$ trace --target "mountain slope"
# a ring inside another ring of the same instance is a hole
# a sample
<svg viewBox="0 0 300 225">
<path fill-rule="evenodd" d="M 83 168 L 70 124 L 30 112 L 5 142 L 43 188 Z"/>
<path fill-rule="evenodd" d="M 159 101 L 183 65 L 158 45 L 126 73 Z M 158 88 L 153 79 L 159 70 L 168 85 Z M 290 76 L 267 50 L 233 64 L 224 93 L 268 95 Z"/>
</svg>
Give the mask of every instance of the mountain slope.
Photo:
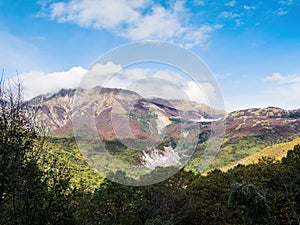
<svg viewBox="0 0 300 225">
<path fill-rule="evenodd" d="M 179 100 L 145 99 L 133 91 L 97 87 L 90 90 L 84 90 L 64 89 L 53 95 L 39 96 L 29 101 L 28 105 L 37 110 L 36 118 L 50 130 L 52 136 L 67 137 L 72 137 L 73 133 L 72 118 L 78 118 L 77 128 L 84 131 L 84 127 L 90 125 L 94 121 L 104 143 L 115 156 L 128 161 L 141 163 L 142 158 L 150 156 L 140 152 L 136 153 L 131 147 L 127 147 L 117 140 L 125 140 L 130 143 L 137 139 L 147 140 L 154 145 L 159 144 L 158 148 L 163 151 L 165 147 L 177 145 L 180 132 L 198 131 L 198 144 L 191 163 L 186 167 L 193 170 L 198 168 L 197 164 L 203 155 L 207 142 L 211 135 L 211 125 L 226 124 L 226 131 L 224 140 L 219 153 L 208 169 L 220 168 L 259 152 L 267 146 L 292 140 L 300 136 L 300 110 L 286 110 L 274 107 L 249 109 L 236 111 L 228 114 L 205 105 L 194 102 Z M 190 136 L 185 139 L 187 144 L 194 144 Z M 93 121 L 85 121 L 89 114 Z M 213 120 L 224 117 L 218 121 Z"/>
<path fill-rule="evenodd" d="M 156 156 L 156 160 L 152 160 L 148 157 L 155 157 L 155 154 L 168 153 L 175 159 L 178 153 L 173 150 L 178 145 L 182 145 L 184 150 L 180 153 L 182 157 L 186 157 L 187 152 L 194 148 L 198 141 L 197 137 L 198 133 L 210 130 L 211 121 L 218 119 L 226 114 L 224 111 L 216 110 L 203 104 L 188 101 L 176 100 L 154 99 L 145 99 L 134 92 L 125 90 L 96 87 L 89 90 L 63 90 L 53 95 L 43 96 L 39 96 L 28 102 L 28 105 L 36 110 L 36 117 L 39 123 L 50 130 L 50 136 L 68 138 L 72 138 L 74 134 L 74 126 L 76 135 L 83 135 L 83 137 L 89 138 L 91 128 L 96 127 L 101 143 L 114 157 L 128 163 L 133 163 L 138 166 L 144 165 L 149 168 L 157 166 L 166 166 L 170 164 L 161 161 Z M 82 145 L 83 149 L 82 154 L 96 167 L 93 163 L 98 164 L 99 140 L 92 140 Z M 108 160 L 108 167 L 113 168 L 117 168 L 119 164 Z M 174 160 L 174 163 L 181 163 L 181 156 L 179 160 Z M 167 147 L 172 146 L 171 150 Z"/>
<path fill-rule="evenodd" d="M 280 160 L 284 157 L 285 157 L 288 151 L 298 144 L 300 144 L 300 137 L 296 139 L 291 141 L 273 145 L 266 147 L 262 150 L 249 156 L 229 164 L 224 167 L 220 168 L 223 171 L 227 171 L 235 166 L 239 164 L 248 165 L 254 163 L 258 163 L 260 159 L 264 158 L 268 158 L 274 160 Z"/>
<path fill-rule="evenodd" d="M 63 89 L 59 92 L 53 95 L 43 96 L 39 96 L 29 101 L 28 105 L 37 109 L 36 119 L 50 130 L 54 134 L 59 134 L 63 136 L 71 135 L 73 127 L 72 124 L 72 118 L 78 118 L 83 114 L 84 119 L 92 111 L 97 126 L 103 128 L 101 130 L 104 139 L 112 140 L 116 138 L 114 128 L 120 128 L 119 133 L 124 134 L 123 138 L 134 138 L 134 136 L 140 136 L 146 138 L 151 130 L 151 123 L 154 123 L 152 127 L 160 133 L 175 120 L 190 120 L 213 119 L 225 116 L 225 111 L 215 110 L 203 104 L 193 102 L 178 100 L 148 99 L 143 98 L 135 92 L 119 89 L 115 89 L 96 87 L 90 90 L 79 90 L 69 89 L 67 90 Z M 134 133 L 133 137 L 122 125 L 128 121 Z"/>
<path fill-rule="evenodd" d="M 226 123 L 226 132 L 223 144 L 222 144 L 220 152 L 213 163 L 210 168 L 220 168 L 233 162 L 244 158 L 261 151 L 263 149 L 268 146 L 275 144 L 293 140 L 300 136 L 300 110 L 285 110 L 274 107 L 269 107 L 267 108 L 256 108 L 237 111 L 231 113 L 226 116 L 223 121 Z"/>
</svg>

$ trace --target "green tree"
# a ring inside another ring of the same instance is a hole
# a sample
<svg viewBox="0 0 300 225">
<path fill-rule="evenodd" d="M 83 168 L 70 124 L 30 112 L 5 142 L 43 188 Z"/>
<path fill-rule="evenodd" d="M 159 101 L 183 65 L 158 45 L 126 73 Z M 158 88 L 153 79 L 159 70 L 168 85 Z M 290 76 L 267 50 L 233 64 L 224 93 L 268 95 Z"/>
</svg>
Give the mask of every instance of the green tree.
<svg viewBox="0 0 300 225">
<path fill-rule="evenodd" d="M 70 176 L 68 172 L 56 159 L 49 156 L 48 150 L 44 148 L 43 136 L 40 136 L 32 125 L 30 116 L 32 112 L 27 107 L 22 98 L 22 87 L 20 83 L 12 84 L 0 82 L 0 224 L 71 224 L 70 216 L 72 208 L 70 202 L 73 195 L 69 184 Z"/>
<path fill-rule="evenodd" d="M 89 207 L 89 212 L 86 224 L 108 224 L 106 225 L 115 224 L 144 224 L 145 218 L 150 211 L 146 201 L 145 200 L 142 193 L 138 187 L 127 186 L 110 181 L 105 179 L 105 180 L 95 192 L 92 197 Z"/>
<path fill-rule="evenodd" d="M 33 211 L 33 203 L 32 199 L 41 188 L 40 183 L 41 172 L 37 166 L 34 149 L 37 136 L 24 116 L 24 106 L 22 100 L 22 91 L 20 83 L 16 85 L 6 84 L 0 81 L 0 211 L 1 215 L 0 220 L 2 224 L 26 224 L 26 221 L 35 219 L 35 214 Z"/>
<path fill-rule="evenodd" d="M 262 193 L 252 184 L 245 184 L 237 183 L 232 186 L 228 200 L 229 206 L 241 206 L 245 209 L 243 210 L 244 216 L 244 224 L 266 225 L 275 224 L 271 215 L 271 209 L 267 201 L 266 196 Z"/>
</svg>

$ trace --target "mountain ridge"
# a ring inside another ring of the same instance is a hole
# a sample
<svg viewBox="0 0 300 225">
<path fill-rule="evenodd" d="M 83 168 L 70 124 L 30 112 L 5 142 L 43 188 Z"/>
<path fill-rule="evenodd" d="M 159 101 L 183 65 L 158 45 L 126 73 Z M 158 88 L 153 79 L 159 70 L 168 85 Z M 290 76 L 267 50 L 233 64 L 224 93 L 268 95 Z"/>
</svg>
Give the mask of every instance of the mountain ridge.
<svg viewBox="0 0 300 225">
<path fill-rule="evenodd" d="M 156 99 L 145 99 L 135 92 L 123 89 L 109 88 L 96 87 L 89 90 L 82 89 L 78 90 L 74 89 L 62 89 L 58 92 L 51 95 L 42 95 L 35 97 L 27 102 L 29 106 L 37 108 L 37 119 L 45 123 L 46 127 L 48 127 L 52 130 L 58 129 L 62 129 L 71 119 L 77 113 L 75 107 L 72 106 L 73 102 L 77 96 L 75 96 L 77 90 L 78 99 L 81 98 L 81 93 L 87 94 L 91 104 L 87 103 L 87 100 L 85 103 L 90 105 L 93 104 L 99 106 L 99 101 L 101 101 L 101 110 L 97 109 L 95 110 L 98 116 L 103 117 L 105 113 L 113 109 L 115 113 L 120 114 L 119 112 L 130 111 L 134 107 L 141 111 L 153 110 L 154 111 L 161 116 L 166 116 L 169 118 L 164 118 L 165 123 L 170 118 L 175 119 L 178 117 L 189 119 L 197 119 L 205 118 L 210 119 L 222 117 L 227 113 L 221 110 L 215 110 L 206 105 L 190 101 L 176 100 L 169 100 L 154 98 Z M 81 111 L 84 111 L 84 106 L 81 105 Z"/>
<path fill-rule="evenodd" d="M 199 140 L 191 164 L 187 167 L 192 168 L 196 167 L 193 163 L 201 158 L 207 142 L 211 134 L 212 124 L 224 123 L 226 130 L 223 143 L 219 152 L 209 168 L 219 168 L 256 153 L 260 151 L 267 146 L 295 139 L 300 136 L 300 109 L 287 110 L 276 107 L 242 109 L 227 113 L 220 110 L 216 110 L 206 105 L 190 101 L 178 100 L 167 100 L 158 98 L 150 99 L 145 99 L 137 93 L 128 90 L 97 87 L 90 90 L 63 89 L 51 95 L 38 96 L 28 101 L 29 106 L 37 109 L 36 119 L 43 123 L 51 130 L 50 135 L 65 137 L 72 137 L 73 133 L 72 118 L 87 113 L 84 117 L 92 112 L 100 135 L 105 142 L 120 139 L 142 139 L 154 142 L 162 141 L 162 146 L 176 145 L 181 128 L 186 129 L 197 129 Z M 78 101 L 76 106 L 72 105 L 76 97 Z M 165 135 L 163 139 L 158 139 L 160 135 Z M 116 152 L 120 152 L 116 147 Z"/>
</svg>

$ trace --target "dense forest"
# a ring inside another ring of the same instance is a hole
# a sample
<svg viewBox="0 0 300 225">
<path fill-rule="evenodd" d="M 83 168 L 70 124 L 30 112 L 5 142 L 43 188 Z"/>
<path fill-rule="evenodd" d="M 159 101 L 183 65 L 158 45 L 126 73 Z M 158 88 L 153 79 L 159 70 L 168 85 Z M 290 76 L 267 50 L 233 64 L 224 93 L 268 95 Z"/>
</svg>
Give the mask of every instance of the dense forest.
<svg viewBox="0 0 300 225">
<path fill-rule="evenodd" d="M 174 176 L 160 183 L 144 187 L 125 186 L 106 179 L 102 180 L 95 188 L 83 182 L 77 181 L 79 185 L 74 185 L 74 172 L 69 164 L 62 162 L 46 143 L 45 135 L 28 121 L 28 116 L 35 116 L 27 112 L 22 100 L 20 85 L 6 87 L 2 84 L 0 90 L 0 224 L 22 224 L 77 224 L 81 225 L 106 224 L 145 224 L 149 225 L 194 224 L 217 224 L 221 225 L 248 224 L 300 224 L 300 144 L 296 146 L 288 152 L 287 156 L 280 161 L 264 158 L 257 163 L 245 166 L 239 165 L 227 172 L 214 170 L 206 175 L 196 174 L 182 169 Z M 156 168 L 152 173 L 156 175 L 172 168 Z M 124 173 L 120 172 L 113 175 L 123 179 L 130 179 Z"/>
</svg>

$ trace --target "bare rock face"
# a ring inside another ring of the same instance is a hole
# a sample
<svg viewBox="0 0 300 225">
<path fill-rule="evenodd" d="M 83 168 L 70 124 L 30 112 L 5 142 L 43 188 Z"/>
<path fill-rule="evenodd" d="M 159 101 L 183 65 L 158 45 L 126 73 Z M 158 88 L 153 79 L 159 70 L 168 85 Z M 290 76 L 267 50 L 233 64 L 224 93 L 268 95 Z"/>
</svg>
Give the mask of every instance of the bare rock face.
<svg viewBox="0 0 300 225">
<path fill-rule="evenodd" d="M 152 151 L 144 152 L 143 151 L 142 160 L 143 166 L 144 164 L 146 168 L 153 169 L 156 167 L 163 167 L 176 166 L 180 166 L 180 160 L 181 158 L 177 152 L 172 149 L 172 147 L 165 147 L 163 152 L 157 151 L 159 150 L 153 149 Z"/>
<path fill-rule="evenodd" d="M 38 96 L 34 98 L 27 102 L 28 106 L 35 110 L 35 117 L 38 125 L 44 127 L 48 130 L 52 130 L 57 129 L 67 124 L 67 122 L 71 119 L 72 113 L 71 115 L 72 101 L 76 90 L 72 89 L 62 89 L 61 91 L 52 95 L 46 95 Z"/>
</svg>

